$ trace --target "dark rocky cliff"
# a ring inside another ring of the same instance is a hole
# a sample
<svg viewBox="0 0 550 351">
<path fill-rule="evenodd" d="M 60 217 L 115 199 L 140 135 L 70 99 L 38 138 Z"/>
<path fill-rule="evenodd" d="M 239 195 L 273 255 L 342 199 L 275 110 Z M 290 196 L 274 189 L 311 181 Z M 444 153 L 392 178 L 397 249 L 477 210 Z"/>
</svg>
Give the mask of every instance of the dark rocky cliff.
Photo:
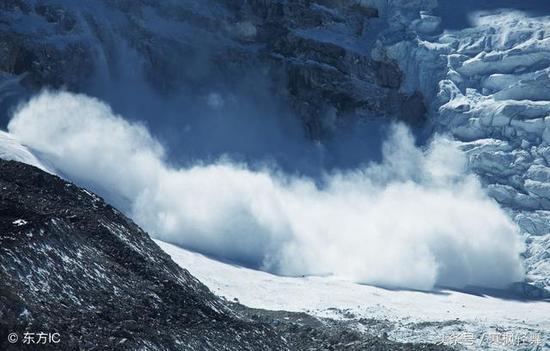
<svg viewBox="0 0 550 351">
<path fill-rule="evenodd" d="M 63 88 L 95 95 L 97 86 L 109 86 L 111 81 L 133 84 L 133 80 L 143 80 L 154 93 L 168 96 L 181 93 L 203 98 L 213 90 L 234 92 L 249 84 L 255 85 L 262 81 L 269 93 L 287 104 L 302 121 L 306 132 L 312 139 L 321 139 L 330 133 L 335 124 L 351 116 L 397 118 L 413 123 L 421 123 L 426 110 L 421 93 L 405 94 L 399 90 L 404 75 L 393 60 L 377 61 L 371 58 L 371 47 L 388 23 L 378 10 L 355 1 L 309 0 L 288 1 L 272 0 L 239 1 L 209 0 L 179 2 L 171 1 L 117 1 L 94 0 L 85 3 L 60 0 L 11 0 L 0 3 L 0 107 L 7 108 L 15 93 L 24 94 L 46 87 Z"/>
</svg>

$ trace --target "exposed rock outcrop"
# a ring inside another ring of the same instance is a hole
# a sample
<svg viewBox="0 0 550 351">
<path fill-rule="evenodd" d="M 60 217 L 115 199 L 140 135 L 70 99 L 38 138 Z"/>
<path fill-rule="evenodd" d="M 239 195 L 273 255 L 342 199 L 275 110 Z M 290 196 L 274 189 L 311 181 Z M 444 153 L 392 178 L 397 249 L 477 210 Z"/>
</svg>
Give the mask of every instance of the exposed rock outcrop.
<svg viewBox="0 0 550 351">
<path fill-rule="evenodd" d="M 48 345 L 60 349 L 153 349 L 158 350 L 191 349 L 285 349 L 288 345 L 267 326 L 247 321 L 232 312 L 204 286 L 188 273 L 171 261 L 141 229 L 95 195 L 33 167 L 12 161 L 0 161 L 0 329 L 2 350 L 19 349 L 21 343 L 9 345 L 6 338 L 9 332 L 16 332 L 21 338 L 24 331 L 37 332 L 60 333 L 61 343 Z"/>
<path fill-rule="evenodd" d="M 425 103 L 416 97 L 420 92 L 403 93 L 400 89 L 403 74 L 393 60 L 372 60 L 370 50 L 373 42 L 386 23 L 375 4 L 367 5 L 357 1 L 302 0 L 296 1 L 265 0 L 245 1 L 204 0 L 181 3 L 140 1 L 90 1 L 84 6 L 71 2 L 13 0 L 3 4 L 3 10 L 0 14 L 0 70 L 7 78 L 20 77 L 21 85 L 30 90 L 52 87 L 90 93 L 91 87 L 99 80 L 129 80 L 142 79 L 158 93 L 170 95 L 183 91 L 201 96 L 209 94 L 213 86 L 231 90 L 238 86 L 238 81 L 259 74 L 265 77 L 275 95 L 288 102 L 302 120 L 311 139 L 321 139 L 332 132 L 327 118 L 343 118 L 348 115 L 376 118 L 380 117 L 422 121 L 425 109 L 420 106 L 414 109 L 416 114 L 413 118 L 403 115 L 413 100 L 416 107 Z"/>
</svg>

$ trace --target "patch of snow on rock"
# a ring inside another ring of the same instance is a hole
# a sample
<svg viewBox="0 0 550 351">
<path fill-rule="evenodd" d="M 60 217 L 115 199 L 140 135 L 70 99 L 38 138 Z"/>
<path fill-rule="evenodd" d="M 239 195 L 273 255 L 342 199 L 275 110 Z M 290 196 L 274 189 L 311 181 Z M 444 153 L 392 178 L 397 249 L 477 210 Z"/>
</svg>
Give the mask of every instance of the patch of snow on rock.
<svg viewBox="0 0 550 351">
<path fill-rule="evenodd" d="M 13 220 L 12 224 L 19 227 L 19 226 L 23 226 L 27 224 L 27 223 L 28 222 L 23 219 L 18 219 L 14 221 Z"/>
</svg>

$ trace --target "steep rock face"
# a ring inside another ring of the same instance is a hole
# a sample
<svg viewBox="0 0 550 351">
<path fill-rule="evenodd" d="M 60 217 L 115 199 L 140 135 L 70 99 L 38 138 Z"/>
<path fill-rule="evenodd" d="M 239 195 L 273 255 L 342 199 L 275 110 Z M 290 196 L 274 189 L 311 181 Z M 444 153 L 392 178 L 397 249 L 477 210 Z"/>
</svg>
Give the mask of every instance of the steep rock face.
<svg viewBox="0 0 550 351">
<path fill-rule="evenodd" d="M 156 93 L 168 95 L 183 91 L 200 97 L 208 95 L 213 87 L 230 91 L 239 86 L 235 81 L 262 79 L 268 81 L 269 89 L 282 99 L 287 101 L 302 120 L 309 136 L 317 140 L 330 133 L 335 121 L 349 115 L 396 118 L 421 124 L 425 112 L 423 96 L 418 92 L 400 92 L 402 73 L 394 61 L 384 59 L 372 60 L 370 50 L 381 28 L 385 27 L 387 18 L 381 18 L 378 7 L 383 8 L 382 4 L 368 5 L 358 1 L 303 0 L 290 2 L 278 0 L 232 1 L 217 0 L 176 2 L 126 1 L 93 0 L 85 4 L 64 0 L 13 0 L 3 4 L 0 20 L 0 67 L 1 77 L 0 94 L 15 90 L 32 91 L 44 87 L 62 87 L 81 92 L 93 92 L 92 86 L 115 80 L 130 81 L 143 79 Z"/>
<path fill-rule="evenodd" d="M 0 32 L 0 72 L 10 76 L 18 77 L 22 86 L 29 88 L 37 88 L 49 86 L 58 88 L 64 86 L 69 88 L 76 89 L 84 76 L 90 75 L 93 70 L 93 63 L 91 59 L 91 52 L 84 42 L 78 40 L 73 36 L 76 30 L 77 20 L 72 14 L 60 6 L 47 4 L 40 2 L 34 4 L 21 0 L 6 1 L 0 6 L 2 21 Z"/>
<path fill-rule="evenodd" d="M 258 30 L 256 36 L 249 40 L 266 43 L 262 54 L 271 60 L 276 67 L 282 66 L 285 73 L 286 91 L 292 104 L 304 120 L 308 132 L 314 139 L 321 138 L 324 133 L 330 132 L 330 123 L 347 114 L 370 117 L 391 116 L 412 121 L 421 122 L 425 111 L 421 110 L 411 118 L 402 113 L 412 98 L 418 105 L 423 106 L 423 100 L 399 92 L 402 76 L 400 69 L 393 61 L 373 60 L 370 55 L 371 43 L 385 24 L 376 7 L 353 1 L 297 1 L 293 2 L 275 1 L 251 1 L 240 7 L 239 12 L 246 22 Z"/>
<path fill-rule="evenodd" d="M 30 166 L 12 161 L 0 161 L 0 320 L 1 348 L 6 351 L 10 347 L 5 337 L 10 332 L 17 332 L 21 338 L 23 331 L 60 333 L 61 344 L 54 346 L 65 349 L 81 348 L 88 349 L 153 349 L 157 350 L 190 349 L 284 349 L 288 347 L 268 326 L 246 321 L 229 310 L 209 290 L 186 271 L 178 267 L 141 229 L 95 195 Z M 11 348 L 16 349 L 21 345 L 13 344 Z"/>
</svg>

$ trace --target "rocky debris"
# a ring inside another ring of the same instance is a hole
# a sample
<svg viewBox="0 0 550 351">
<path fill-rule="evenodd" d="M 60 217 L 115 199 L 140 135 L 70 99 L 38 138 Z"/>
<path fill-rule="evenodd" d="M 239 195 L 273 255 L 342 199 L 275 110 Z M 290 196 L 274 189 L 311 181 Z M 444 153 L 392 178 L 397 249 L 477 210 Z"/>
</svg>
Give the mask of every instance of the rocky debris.
<svg viewBox="0 0 550 351">
<path fill-rule="evenodd" d="M 0 15 L 0 72 L 15 76 L 26 75 L 22 84 L 31 91 L 45 87 L 62 87 L 79 92 L 91 92 L 90 81 L 100 79 L 136 79 L 135 74 L 140 75 L 158 93 L 169 95 L 184 91 L 189 94 L 208 95 L 213 87 L 234 90 L 238 81 L 264 74 L 274 93 L 291 105 L 304 122 L 305 128 L 312 139 L 321 139 L 333 131 L 325 119 L 335 117 L 345 121 L 347 115 L 393 118 L 409 121 L 410 117 L 403 114 L 413 100 L 416 107 L 413 120 L 423 122 L 424 116 L 423 99 L 417 99 L 418 92 L 404 93 L 401 89 L 403 74 L 393 60 L 371 59 L 370 46 L 386 22 L 376 6 L 357 1 L 309 0 L 290 1 L 272 0 L 235 1 L 219 0 L 205 0 L 180 3 L 166 2 L 93 0 L 84 6 L 70 2 L 11 0 L 2 4 L 5 9 Z"/>
<path fill-rule="evenodd" d="M 289 341 L 296 350 L 358 350 L 390 350 L 394 351 L 403 350 L 453 350 L 450 347 L 426 343 L 398 343 L 388 339 L 388 333 L 378 330 L 377 327 L 391 329 L 383 321 L 349 320 L 338 320 L 319 318 L 303 313 L 294 313 L 282 311 L 268 311 L 244 308 L 236 303 L 235 308 L 239 309 L 253 320 L 263 323 L 268 323 L 272 325 L 283 335 L 284 339 Z M 364 333 L 357 330 L 357 323 L 367 325 L 371 333 Z"/>
<path fill-rule="evenodd" d="M 0 161 L 0 349 L 5 350 L 19 350 L 22 343 L 8 344 L 7 335 L 13 332 L 22 337 L 24 332 L 39 333 L 59 333 L 61 342 L 56 344 L 51 343 L 40 349 L 65 350 L 71 349 L 150 350 L 294 350 L 317 349 L 342 350 L 368 349 L 379 350 L 445 350 L 439 346 L 427 344 L 401 344 L 379 337 L 355 331 L 350 327 L 335 321 L 320 321 L 303 314 L 251 310 L 238 304 L 224 301 L 213 295 L 203 284 L 177 265 L 134 223 L 94 194 L 34 167 L 14 161 Z"/>
</svg>

